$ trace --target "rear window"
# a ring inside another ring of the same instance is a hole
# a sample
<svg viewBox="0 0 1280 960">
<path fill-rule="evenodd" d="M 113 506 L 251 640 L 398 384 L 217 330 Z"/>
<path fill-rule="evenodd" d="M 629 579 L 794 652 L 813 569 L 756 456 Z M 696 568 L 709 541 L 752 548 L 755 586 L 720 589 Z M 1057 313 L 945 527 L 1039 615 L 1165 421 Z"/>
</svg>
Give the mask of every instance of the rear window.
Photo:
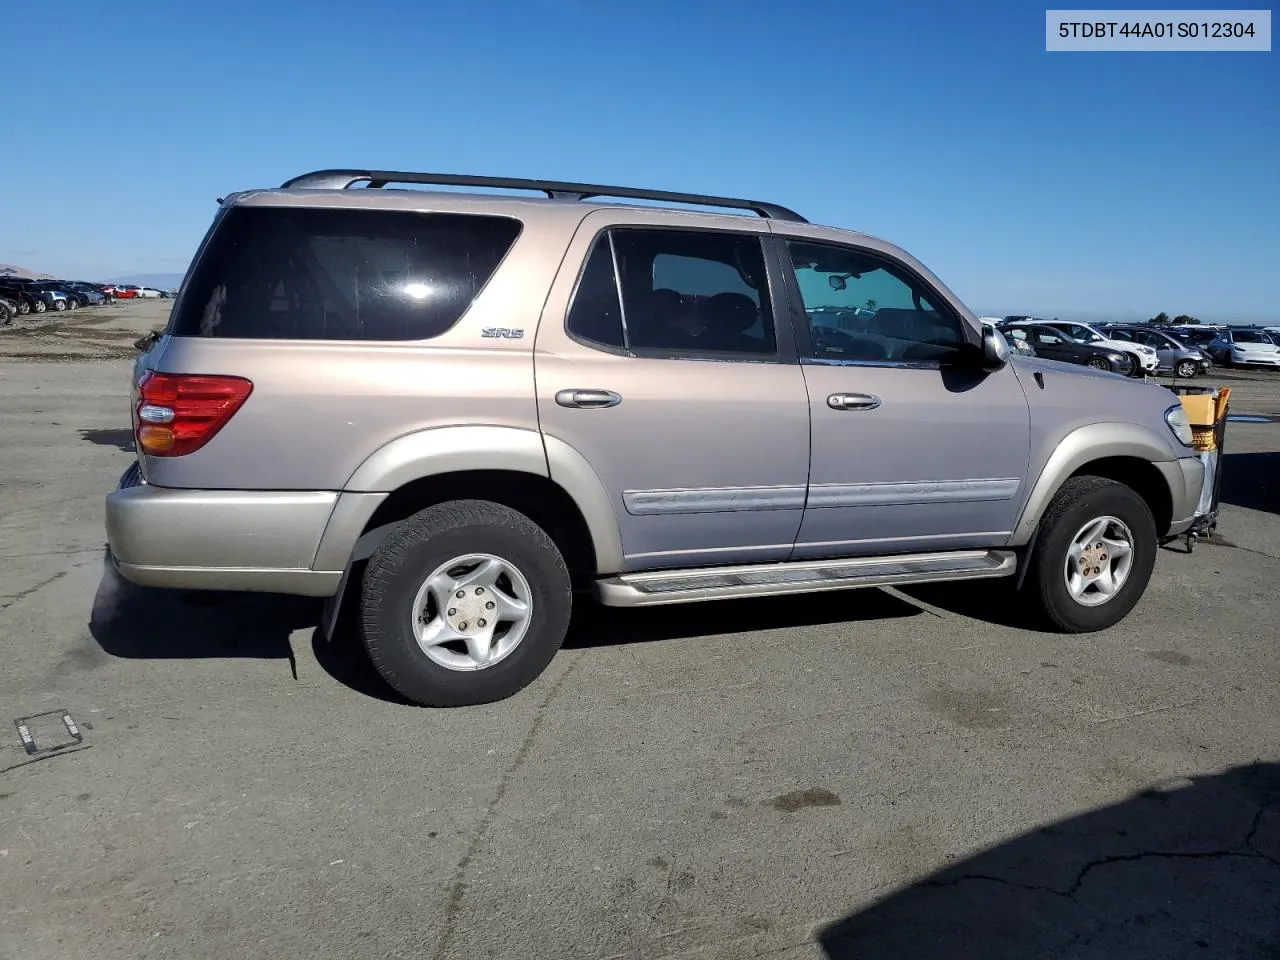
<svg viewBox="0 0 1280 960">
<path fill-rule="evenodd" d="M 520 232 L 520 222 L 506 217 L 314 208 L 234 207 L 226 211 L 192 273 L 168 329 L 175 336 L 236 338 L 405 341 L 437 337 L 456 323 L 497 268 Z"/>
</svg>

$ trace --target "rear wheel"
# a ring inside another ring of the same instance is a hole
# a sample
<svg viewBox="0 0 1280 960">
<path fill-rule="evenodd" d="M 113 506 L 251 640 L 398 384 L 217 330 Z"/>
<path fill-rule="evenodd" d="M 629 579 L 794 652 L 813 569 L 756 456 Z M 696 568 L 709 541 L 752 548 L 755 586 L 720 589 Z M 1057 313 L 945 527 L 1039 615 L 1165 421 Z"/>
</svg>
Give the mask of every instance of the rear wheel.
<svg viewBox="0 0 1280 960">
<path fill-rule="evenodd" d="M 361 634 L 372 663 L 387 683 L 408 699 L 426 706 L 458 706 L 485 703 L 510 697 L 536 678 L 547 667 L 562 643 L 569 621 L 572 599 L 569 573 L 559 550 L 547 534 L 522 513 L 489 501 L 461 500 L 430 507 L 403 521 L 374 552 L 366 569 L 361 598 Z"/>
<path fill-rule="evenodd" d="M 1048 626 L 1064 633 L 1090 632 L 1110 627 L 1124 618 L 1142 596 L 1152 573 L 1158 544 L 1154 520 L 1144 500 L 1131 487 L 1100 477 L 1078 477 L 1068 480 L 1054 498 L 1041 523 L 1023 590 L 1027 601 Z"/>
<path fill-rule="evenodd" d="M 59 299 L 54 301 L 54 310 L 60 312 L 66 310 L 66 301 Z"/>
<path fill-rule="evenodd" d="M 1175 373 L 1177 377 L 1187 379 L 1195 377 L 1198 371 L 1198 364 L 1192 360 L 1186 359 L 1178 362 L 1175 366 Z"/>
<path fill-rule="evenodd" d="M 32 308 L 35 313 L 42 313 L 46 311 L 47 307 L 46 303 L 42 300 L 36 300 Z"/>
</svg>

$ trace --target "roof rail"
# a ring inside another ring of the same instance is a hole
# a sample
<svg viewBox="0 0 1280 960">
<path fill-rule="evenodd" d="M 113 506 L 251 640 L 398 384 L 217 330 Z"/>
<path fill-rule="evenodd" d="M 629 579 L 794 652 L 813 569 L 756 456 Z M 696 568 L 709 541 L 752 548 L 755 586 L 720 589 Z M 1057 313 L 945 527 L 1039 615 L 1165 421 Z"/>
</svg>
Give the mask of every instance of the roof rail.
<svg viewBox="0 0 1280 960">
<path fill-rule="evenodd" d="M 466 175 L 409 172 L 336 169 L 310 172 L 287 180 L 281 188 L 306 189 L 349 189 L 354 183 L 367 182 L 370 188 L 381 188 L 390 183 L 402 183 L 543 191 L 549 198 L 581 200 L 597 197 L 650 200 L 663 202 L 748 210 L 768 219 L 806 223 L 806 219 L 790 209 L 776 204 L 744 199 L 581 183 Z"/>
</svg>

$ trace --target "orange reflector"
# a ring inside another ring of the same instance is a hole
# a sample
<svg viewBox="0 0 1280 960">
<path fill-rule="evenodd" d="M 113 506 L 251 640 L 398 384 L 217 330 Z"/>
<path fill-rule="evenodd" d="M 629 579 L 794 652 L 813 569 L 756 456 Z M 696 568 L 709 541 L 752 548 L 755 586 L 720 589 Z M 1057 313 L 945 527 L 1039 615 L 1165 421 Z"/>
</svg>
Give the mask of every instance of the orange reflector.
<svg viewBox="0 0 1280 960">
<path fill-rule="evenodd" d="M 161 454 L 172 450 L 175 444 L 175 436 L 173 430 L 166 426 L 148 425 L 140 426 L 138 433 L 138 440 L 143 452 L 149 454 Z"/>
</svg>

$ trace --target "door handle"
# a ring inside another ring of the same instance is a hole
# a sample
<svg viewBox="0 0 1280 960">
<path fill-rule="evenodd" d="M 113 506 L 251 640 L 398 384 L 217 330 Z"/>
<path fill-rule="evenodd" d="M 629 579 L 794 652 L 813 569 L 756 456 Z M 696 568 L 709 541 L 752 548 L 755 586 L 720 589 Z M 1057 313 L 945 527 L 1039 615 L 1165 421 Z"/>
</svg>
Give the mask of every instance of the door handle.
<svg viewBox="0 0 1280 960">
<path fill-rule="evenodd" d="M 585 409 L 614 407 L 622 402 L 622 397 L 613 391 L 598 389 L 568 389 L 557 392 L 555 399 L 557 404 L 564 407 Z"/>
<path fill-rule="evenodd" d="M 827 405 L 834 410 L 872 410 L 878 408 L 881 403 L 881 398 L 872 395 L 855 393 L 839 393 L 830 395 L 827 399 Z"/>
</svg>

